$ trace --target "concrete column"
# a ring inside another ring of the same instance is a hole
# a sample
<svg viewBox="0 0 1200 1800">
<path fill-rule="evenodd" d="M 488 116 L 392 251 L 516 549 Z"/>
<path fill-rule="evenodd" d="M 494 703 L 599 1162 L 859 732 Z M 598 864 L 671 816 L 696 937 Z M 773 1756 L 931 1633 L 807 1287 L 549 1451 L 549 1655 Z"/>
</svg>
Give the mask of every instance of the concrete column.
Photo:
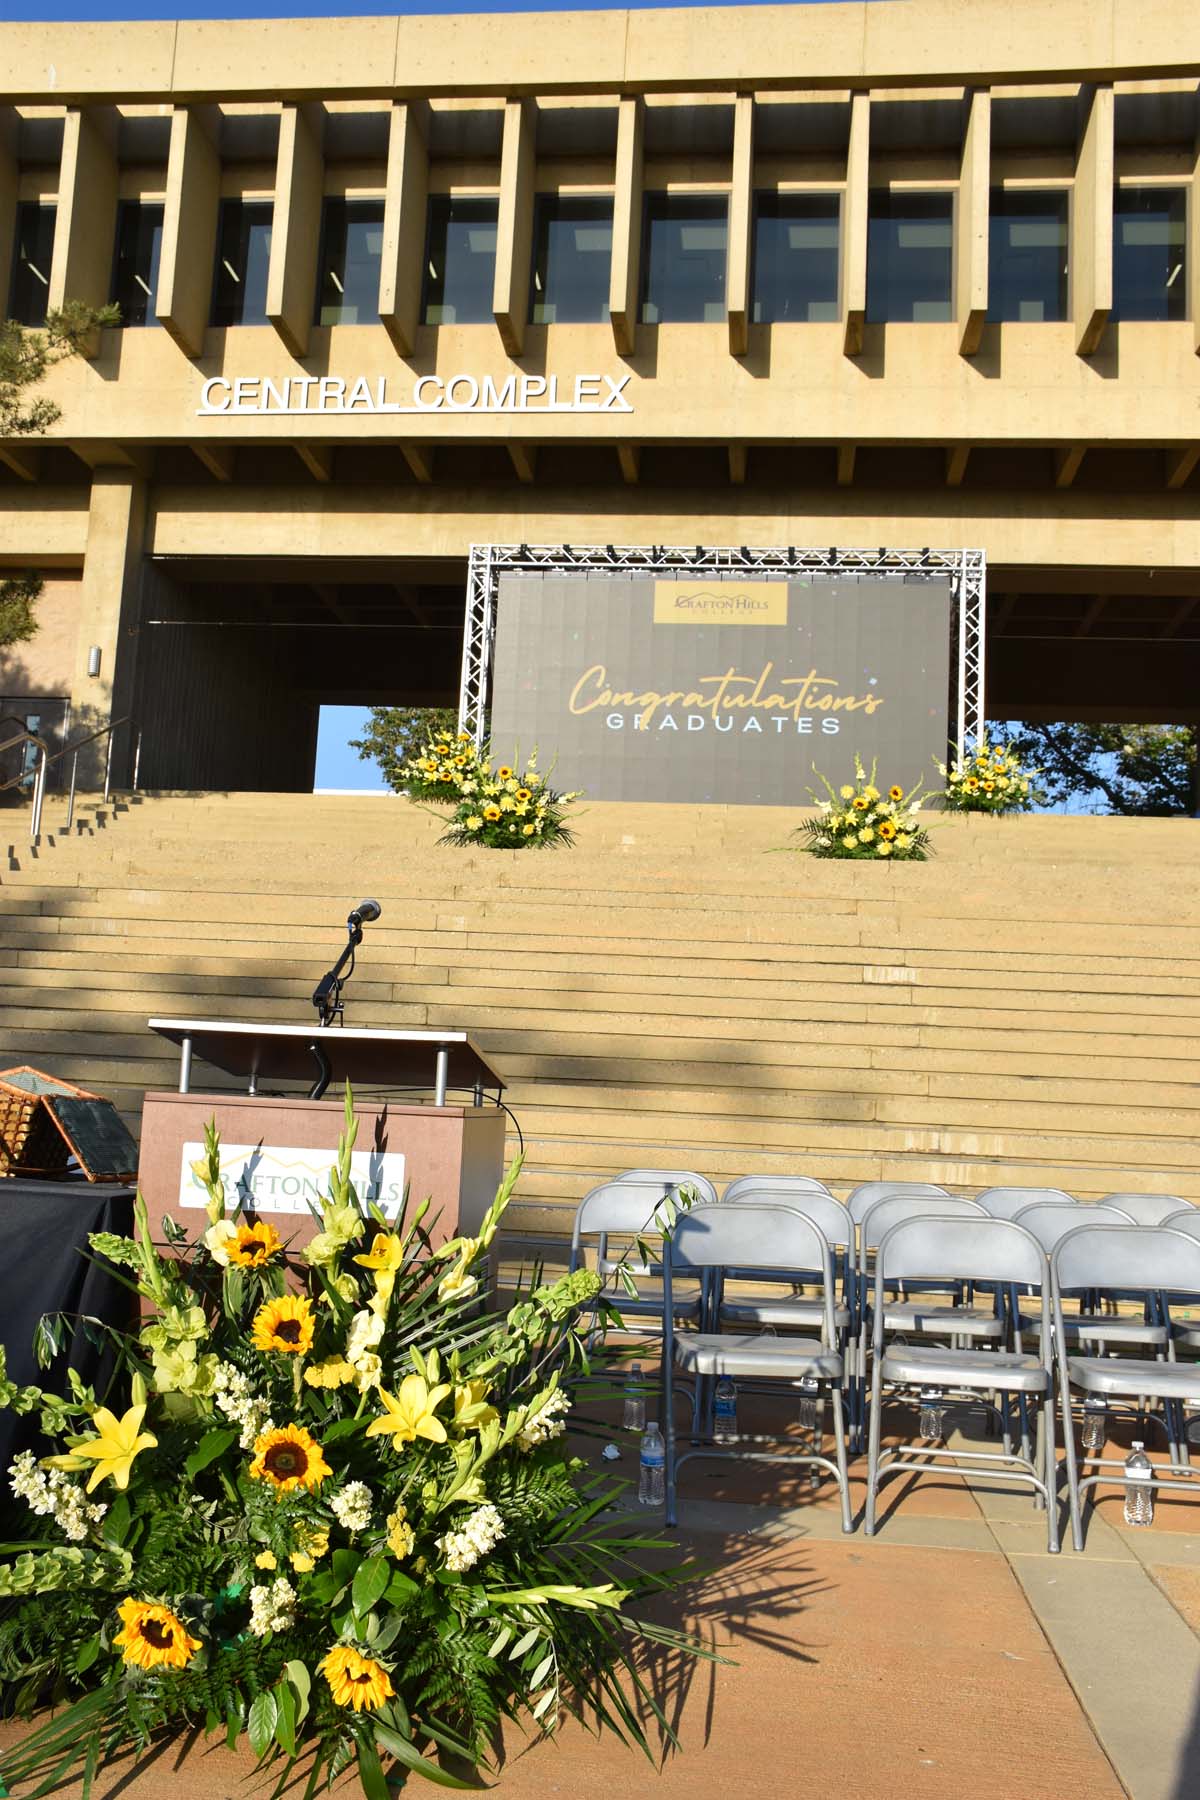
<svg viewBox="0 0 1200 1800">
<path fill-rule="evenodd" d="M 1070 276 L 1073 318 L 1078 355 L 1091 354 L 1098 346 L 1113 304 L 1114 91 L 1110 84 L 1092 88 L 1078 148 L 1071 221 Z"/>
<path fill-rule="evenodd" d="M 140 588 L 147 516 L 146 481 L 137 471 L 104 466 L 93 473 L 84 564 L 80 588 L 77 637 L 71 686 L 72 734 L 75 738 L 129 713 L 132 704 L 138 636 Z M 81 757 L 80 780 L 83 785 L 102 781 L 106 745 L 100 743 L 85 765 Z M 88 661 L 92 645 L 101 650 L 100 675 L 88 676 Z"/>
<path fill-rule="evenodd" d="M 266 315 L 293 356 L 302 357 L 307 353 L 314 311 L 324 180 L 323 157 L 318 125 L 312 111 L 303 104 L 284 104 L 280 118 L 277 170 L 266 304 Z"/>
<path fill-rule="evenodd" d="M 108 302 L 111 284 L 118 194 L 118 170 L 111 116 L 104 109 L 68 107 L 65 117 L 55 237 L 49 284 L 48 306 L 53 311 L 71 300 L 98 307 Z M 94 354 L 98 346 L 98 334 L 94 343 L 83 346 L 84 354 Z"/>
<path fill-rule="evenodd" d="M 12 276 L 12 265 L 15 237 L 19 171 L 16 153 L 16 110 L 7 106 L 0 109 L 0 307 L 7 308 Z"/>
<path fill-rule="evenodd" d="M 869 194 L 870 120 L 870 99 L 867 93 L 854 93 L 851 98 L 851 107 L 845 191 L 842 212 L 842 283 L 845 354 L 854 356 L 862 350 L 866 308 Z"/>
<path fill-rule="evenodd" d="M 421 100 L 393 104 L 390 121 L 379 304 L 380 318 L 400 355 L 411 355 L 415 347 L 422 293 L 428 199 L 428 143 L 427 104 Z"/>
<path fill-rule="evenodd" d="M 162 242 L 156 300 L 157 318 L 181 349 L 190 357 L 201 356 L 209 320 L 220 194 L 220 157 L 199 108 L 177 107 L 172 116 Z"/>
<path fill-rule="evenodd" d="M 737 95 L 735 102 L 734 131 L 729 210 L 726 291 L 730 354 L 743 355 L 748 347 L 748 330 L 752 306 L 751 286 L 754 191 L 754 96 L 748 93 Z"/>
<path fill-rule="evenodd" d="M 643 201 L 643 106 L 640 96 L 627 96 L 619 101 L 617 147 L 615 165 L 613 234 L 610 285 L 610 317 L 617 351 L 624 356 L 634 352 L 638 314 Z"/>
<path fill-rule="evenodd" d="M 960 354 L 971 355 L 978 350 L 987 316 L 989 272 L 990 155 L 991 97 L 988 90 L 975 90 L 969 98 L 959 184 L 954 253 L 955 316 L 959 332 Z"/>
<path fill-rule="evenodd" d="M 528 312 L 533 222 L 537 114 L 530 100 L 508 100 L 504 112 L 493 310 L 505 350 L 515 358 L 522 353 Z"/>
<path fill-rule="evenodd" d="M 1188 193 L 1186 222 L 1188 267 L 1184 270 L 1188 285 L 1189 304 L 1194 348 L 1200 355 L 1200 127 L 1198 127 L 1192 173 Z"/>
</svg>

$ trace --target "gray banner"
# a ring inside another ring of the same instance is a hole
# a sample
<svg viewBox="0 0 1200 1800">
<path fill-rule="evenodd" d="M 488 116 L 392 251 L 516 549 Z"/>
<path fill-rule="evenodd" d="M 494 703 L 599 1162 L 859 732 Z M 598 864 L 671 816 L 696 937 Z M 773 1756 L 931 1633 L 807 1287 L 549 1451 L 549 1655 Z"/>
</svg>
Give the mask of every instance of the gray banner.
<svg viewBox="0 0 1200 1800">
<path fill-rule="evenodd" d="M 932 759 L 945 754 L 949 728 L 951 589 L 949 580 L 818 574 L 791 579 L 662 579 L 599 574 L 576 577 L 505 575 L 499 583 L 491 735 L 494 757 L 502 761 L 537 750 L 543 767 L 556 758 L 555 786 L 584 789 L 590 799 L 805 805 L 819 772 L 836 785 L 852 779 L 856 753 L 868 768 L 876 758 L 881 785 L 937 781 Z"/>
</svg>

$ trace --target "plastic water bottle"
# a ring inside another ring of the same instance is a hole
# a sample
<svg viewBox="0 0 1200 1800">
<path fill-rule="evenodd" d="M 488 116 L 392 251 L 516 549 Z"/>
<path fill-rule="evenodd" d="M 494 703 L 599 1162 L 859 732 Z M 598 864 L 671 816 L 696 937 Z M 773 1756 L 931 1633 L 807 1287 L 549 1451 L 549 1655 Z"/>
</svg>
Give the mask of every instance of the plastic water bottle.
<svg viewBox="0 0 1200 1800">
<path fill-rule="evenodd" d="M 725 1445 L 736 1443 L 738 1436 L 737 1409 L 737 1391 L 735 1383 L 729 1377 L 722 1377 L 717 1383 L 714 1396 L 714 1442 Z"/>
<path fill-rule="evenodd" d="M 944 1431 L 945 1407 L 942 1403 L 944 1397 L 942 1391 L 936 1387 L 920 1391 L 920 1413 L 918 1431 L 920 1438 L 928 1442 L 936 1442 L 942 1439 Z"/>
<path fill-rule="evenodd" d="M 1082 1447 L 1086 1450 L 1093 1451 L 1103 1450 L 1107 1440 L 1107 1404 L 1103 1398 L 1090 1396 L 1085 1400 L 1081 1436 Z"/>
<path fill-rule="evenodd" d="M 640 1448 L 640 1465 L 638 1499 L 640 1504 L 651 1507 L 662 1506 L 665 1502 L 665 1444 L 656 1421 L 650 1421 L 645 1429 Z"/>
<path fill-rule="evenodd" d="M 1152 1484 L 1152 1467 L 1141 1442 L 1135 1441 L 1125 1463 L 1124 1516 L 1125 1523 L 1130 1526 L 1148 1526 L 1152 1524 L 1154 1513 L 1154 1496 Z"/>
<path fill-rule="evenodd" d="M 810 1374 L 801 1380 L 798 1420 L 800 1428 L 815 1438 L 819 1432 L 823 1408 L 818 1379 Z"/>
<path fill-rule="evenodd" d="M 626 1430 L 643 1432 L 646 1424 L 644 1391 L 641 1385 L 641 1365 L 635 1362 L 631 1366 L 628 1374 L 624 1400 L 623 1425 Z"/>
</svg>

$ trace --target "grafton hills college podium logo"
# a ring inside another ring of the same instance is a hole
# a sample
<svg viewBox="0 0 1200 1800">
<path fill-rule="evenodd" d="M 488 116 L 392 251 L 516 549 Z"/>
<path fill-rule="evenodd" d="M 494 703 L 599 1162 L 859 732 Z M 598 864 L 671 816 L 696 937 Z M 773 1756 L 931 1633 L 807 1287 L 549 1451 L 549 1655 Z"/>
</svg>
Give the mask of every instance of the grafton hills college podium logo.
<svg viewBox="0 0 1200 1800">
<path fill-rule="evenodd" d="M 740 583 L 732 582 L 691 582 L 675 580 L 659 580 L 654 583 L 653 620 L 655 625 L 696 625 L 786 626 L 788 621 L 789 584 L 785 581 Z"/>
</svg>

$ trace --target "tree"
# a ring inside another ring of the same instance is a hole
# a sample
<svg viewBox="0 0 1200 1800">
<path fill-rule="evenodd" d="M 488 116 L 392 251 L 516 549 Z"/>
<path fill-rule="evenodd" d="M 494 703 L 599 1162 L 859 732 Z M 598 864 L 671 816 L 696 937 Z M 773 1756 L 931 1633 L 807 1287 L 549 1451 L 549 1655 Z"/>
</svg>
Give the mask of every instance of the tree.
<svg viewBox="0 0 1200 1800">
<path fill-rule="evenodd" d="M 1060 803 L 1076 795 L 1099 794 L 1110 814 L 1152 816 L 1191 814 L 1196 810 L 1197 751 L 1195 728 L 1183 725 L 1059 723 L 1010 726 L 1012 744 L 1022 762 L 1041 771 L 1038 783 L 1050 805 Z"/>
<path fill-rule="evenodd" d="M 44 434 L 61 417 L 61 411 L 51 400 L 34 392 L 54 365 L 69 356 L 79 353 L 99 328 L 121 323 L 117 306 L 93 308 L 74 301 L 48 315 L 44 330 L 30 330 L 11 320 L 0 321 L 0 438 L 20 438 Z M 35 605 L 43 584 L 34 574 L 0 580 L 0 652 L 33 636 L 37 628 Z"/>
<path fill-rule="evenodd" d="M 363 739 L 350 741 L 350 747 L 358 751 L 361 760 L 374 760 L 379 766 L 388 785 L 399 792 L 402 785 L 400 769 L 404 761 L 431 734 L 440 730 L 456 730 L 458 713 L 450 708 L 416 707 L 371 707 L 369 720 Z"/>
</svg>

